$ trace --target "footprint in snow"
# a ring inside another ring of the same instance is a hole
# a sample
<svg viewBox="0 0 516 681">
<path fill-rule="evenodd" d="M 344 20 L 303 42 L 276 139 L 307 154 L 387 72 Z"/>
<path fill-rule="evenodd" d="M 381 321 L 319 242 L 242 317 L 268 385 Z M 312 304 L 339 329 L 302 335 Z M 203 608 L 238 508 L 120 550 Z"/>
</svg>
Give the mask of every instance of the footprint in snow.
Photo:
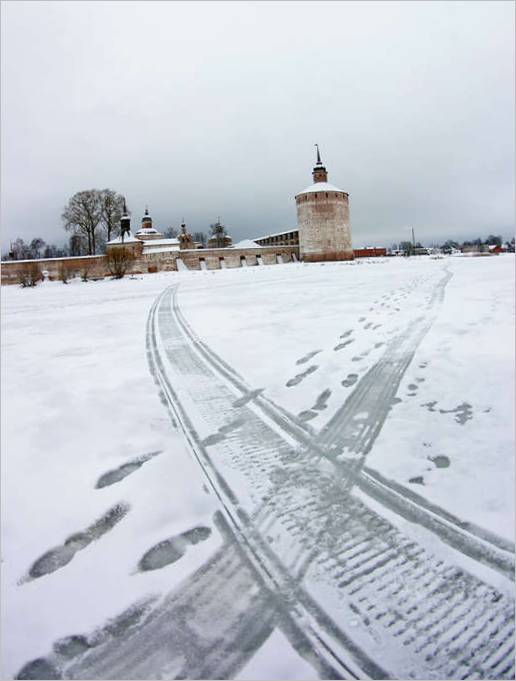
<svg viewBox="0 0 516 681">
<path fill-rule="evenodd" d="M 48 551 L 35 561 L 29 570 L 28 575 L 23 581 L 30 581 L 54 572 L 68 564 L 74 557 L 76 553 L 111 530 L 128 513 L 130 506 L 125 503 L 119 503 L 107 511 L 104 515 L 85 530 L 74 534 L 68 537 L 62 545 Z"/>
<path fill-rule="evenodd" d="M 73 635 L 62 638 L 56 641 L 53 646 L 51 659 L 41 657 L 28 662 L 16 675 L 15 679 L 60 679 L 65 678 L 59 669 L 62 664 L 67 664 L 70 660 L 103 643 L 110 639 L 123 637 L 131 627 L 138 624 L 150 610 L 152 604 L 156 601 L 156 597 L 151 597 L 134 604 L 117 616 L 109 620 L 102 628 L 98 629 L 88 636 L 80 635 Z"/>
<path fill-rule="evenodd" d="M 313 419 L 317 416 L 317 412 L 316 412 L 312 410 L 303 410 L 305 411 L 301 411 L 298 415 L 298 419 L 304 422 L 306 422 Z"/>
<path fill-rule="evenodd" d="M 327 402 L 331 394 L 331 389 L 325 389 L 318 397 L 315 403 L 312 407 L 311 410 L 321 411 L 327 408 Z"/>
<path fill-rule="evenodd" d="M 264 389 L 255 389 L 245 394 L 241 397 L 234 401 L 232 405 L 235 408 L 244 407 L 246 404 L 254 399 L 262 393 Z"/>
<path fill-rule="evenodd" d="M 296 361 L 296 365 L 300 365 L 305 363 L 307 362 L 313 357 L 323 351 L 320 349 L 318 350 L 312 351 L 308 353 L 304 356 Z"/>
<path fill-rule="evenodd" d="M 139 561 L 138 566 L 138 571 L 147 571 L 159 569 L 177 561 L 184 555 L 188 547 L 205 540 L 211 535 L 211 528 L 202 527 L 196 527 L 181 534 L 165 540 L 157 544 L 147 551 Z"/>
<path fill-rule="evenodd" d="M 207 437 L 202 441 L 202 445 L 207 446 L 214 445 L 224 440 L 227 434 L 243 425 L 245 421 L 243 418 L 238 418 L 220 427 L 217 432 L 212 434 Z"/>
<path fill-rule="evenodd" d="M 312 365 L 303 372 L 298 374 L 293 378 L 288 380 L 285 387 L 292 387 L 297 385 L 309 375 L 316 371 L 319 367 L 316 365 Z"/>
<path fill-rule="evenodd" d="M 160 450 L 145 454 L 124 464 L 113 470 L 105 473 L 98 479 L 95 488 L 98 489 L 115 484 L 134 472 L 140 468 L 145 463 L 159 454 L 163 452 Z"/>
<path fill-rule="evenodd" d="M 350 373 L 340 384 L 344 387 L 350 387 L 354 385 L 357 382 L 358 378 L 358 374 L 354 373 Z"/>
<path fill-rule="evenodd" d="M 353 329 L 345 331 L 342 335 L 341 333 L 340 338 L 345 338 L 349 336 L 353 333 Z"/>
<path fill-rule="evenodd" d="M 33 660 L 25 665 L 16 676 L 15 679 L 61 679 L 62 677 L 56 667 L 50 662 L 44 658 L 38 658 Z"/>
<path fill-rule="evenodd" d="M 437 456 L 428 457 L 428 459 L 434 463 L 437 469 L 438 468 L 446 468 L 450 466 L 450 460 L 447 456 L 443 455 L 435 455 Z"/>
<path fill-rule="evenodd" d="M 354 342 L 354 339 L 351 339 L 341 343 L 334 347 L 334 351 L 336 351 L 340 350 Z"/>
</svg>

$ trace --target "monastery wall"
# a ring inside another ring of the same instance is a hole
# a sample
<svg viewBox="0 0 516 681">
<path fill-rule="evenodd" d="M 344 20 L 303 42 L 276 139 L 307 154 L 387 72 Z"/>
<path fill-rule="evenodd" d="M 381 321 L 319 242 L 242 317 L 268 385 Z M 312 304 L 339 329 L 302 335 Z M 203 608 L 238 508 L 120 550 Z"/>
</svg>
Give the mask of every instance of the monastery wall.
<svg viewBox="0 0 516 681">
<path fill-rule="evenodd" d="M 190 270 L 198 270 L 203 269 L 202 261 L 205 265 L 205 269 L 213 270 L 242 267 L 244 262 L 248 266 L 258 266 L 258 256 L 264 265 L 277 264 L 279 259 L 286 263 L 299 259 L 299 246 L 276 246 L 251 249 L 235 249 L 231 248 L 183 250 L 142 254 L 137 253 L 127 272 L 136 274 L 178 270 L 177 260 L 180 259 L 185 267 Z M 5 261 L 1 263 L 1 284 L 19 284 L 22 272 L 28 265 L 35 263 L 42 272 L 47 271 L 49 280 L 58 280 L 61 266 L 66 267 L 69 277 L 78 276 L 87 268 L 89 278 L 100 278 L 110 276 L 105 255 L 68 258 L 60 258 L 18 261 Z"/>
<path fill-rule="evenodd" d="M 33 263 L 37 265 L 42 272 L 47 272 L 48 280 L 58 280 L 61 267 L 65 267 L 70 278 L 74 276 L 80 276 L 87 269 L 89 278 L 105 277 L 108 273 L 105 254 L 96 256 L 89 256 L 43 259 L 31 260 L 1 261 L 1 284 L 18 284 L 20 281 L 20 276 L 25 269 Z"/>
</svg>

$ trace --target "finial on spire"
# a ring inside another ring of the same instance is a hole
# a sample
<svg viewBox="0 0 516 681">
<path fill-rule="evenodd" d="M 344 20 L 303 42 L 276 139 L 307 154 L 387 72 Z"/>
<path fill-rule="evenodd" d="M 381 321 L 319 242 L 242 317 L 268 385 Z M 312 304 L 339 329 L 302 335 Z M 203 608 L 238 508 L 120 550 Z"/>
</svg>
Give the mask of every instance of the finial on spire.
<svg viewBox="0 0 516 681">
<path fill-rule="evenodd" d="M 145 210 L 145 215 L 148 215 L 149 213 L 148 209 L 148 205 L 146 203 Z"/>
<path fill-rule="evenodd" d="M 123 199 L 123 215 L 127 215 L 127 210 L 125 196 Z"/>
<path fill-rule="evenodd" d="M 322 161 L 321 161 L 319 148 L 318 144 L 313 145 L 317 148 L 317 161 L 316 165 L 322 165 Z"/>
</svg>

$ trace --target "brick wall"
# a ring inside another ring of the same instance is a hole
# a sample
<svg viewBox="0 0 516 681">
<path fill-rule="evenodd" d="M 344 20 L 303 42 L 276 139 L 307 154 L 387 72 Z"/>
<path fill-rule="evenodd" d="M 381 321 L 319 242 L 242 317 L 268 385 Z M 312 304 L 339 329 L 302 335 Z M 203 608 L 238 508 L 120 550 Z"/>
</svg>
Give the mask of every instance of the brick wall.
<svg viewBox="0 0 516 681">
<path fill-rule="evenodd" d="M 256 249 L 235 249 L 231 248 L 209 249 L 196 249 L 157 253 L 138 254 L 128 270 L 132 273 L 142 273 L 177 270 L 177 259 L 180 258 L 187 269 L 197 270 L 201 269 L 201 261 L 204 260 L 207 269 L 212 270 L 217 269 L 243 267 L 243 259 L 249 267 L 258 265 L 257 257 L 260 257 L 263 265 L 276 264 L 280 255 L 284 263 L 292 262 L 292 255 L 299 259 L 299 246 L 276 246 Z M 110 276 L 105 255 L 70 258 L 43 259 L 31 261 L 5 261 L 1 263 L 1 284 L 18 284 L 20 280 L 20 273 L 29 263 L 36 263 L 41 271 L 47 271 L 49 280 L 57 280 L 59 276 L 59 269 L 63 264 L 71 275 L 80 276 L 85 267 L 89 269 L 88 274 L 89 278 Z"/>
<path fill-rule="evenodd" d="M 348 194 L 344 192 L 326 191 L 319 192 L 309 192 L 296 196 L 299 236 L 299 244 L 301 259 L 306 262 L 315 261 L 324 261 L 347 260 L 353 259 L 349 218 Z"/>
<path fill-rule="evenodd" d="M 385 256 L 387 255 L 386 248 L 364 248 L 362 249 L 354 249 L 353 253 L 355 258 L 366 257 L 374 257 Z"/>
<path fill-rule="evenodd" d="M 40 270 L 48 272 L 48 278 L 56 281 L 59 277 L 59 271 L 61 266 L 66 267 L 70 277 L 75 276 L 81 276 L 81 274 L 87 267 L 90 278 L 107 276 L 109 273 L 107 269 L 105 255 L 92 256 L 61 258 L 31 260 L 3 261 L 1 264 L 1 284 L 18 284 L 20 281 L 20 274 L 26 267 L 32 263 L 36 263 Z"/>
</svg>

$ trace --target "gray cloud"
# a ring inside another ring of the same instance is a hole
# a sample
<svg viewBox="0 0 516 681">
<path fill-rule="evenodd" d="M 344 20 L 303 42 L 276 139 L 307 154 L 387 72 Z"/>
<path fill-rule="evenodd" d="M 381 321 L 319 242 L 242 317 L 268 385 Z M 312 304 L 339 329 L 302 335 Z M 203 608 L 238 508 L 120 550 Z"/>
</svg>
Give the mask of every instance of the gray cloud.
<svg viewBox="0 0 516 681">
<path fill-rule="evenodd" d="M 148 202 L 157 227 L 177 226 L 184 215 L 192 230 L 204 229 L 220 215 L 235 239 L 249 237 L 297 225 L 294 196 L 310 183 L 315 141 L 320 144 L 331 182 L 349 192 L 354 245 L 390 243 L 409 237 L 411 225 L 422 242 L 500 233 L 509 238 L 514 228 L 514 4 L 509 2 L 210 2 L 14 2 L 2 4 L 2 246 L 16 236 L 60 241 L 65 237 L 60 222 L 61 209 L 75 190 L 109 187 L 126 194 L 135 226 Z"/>
</svg>

